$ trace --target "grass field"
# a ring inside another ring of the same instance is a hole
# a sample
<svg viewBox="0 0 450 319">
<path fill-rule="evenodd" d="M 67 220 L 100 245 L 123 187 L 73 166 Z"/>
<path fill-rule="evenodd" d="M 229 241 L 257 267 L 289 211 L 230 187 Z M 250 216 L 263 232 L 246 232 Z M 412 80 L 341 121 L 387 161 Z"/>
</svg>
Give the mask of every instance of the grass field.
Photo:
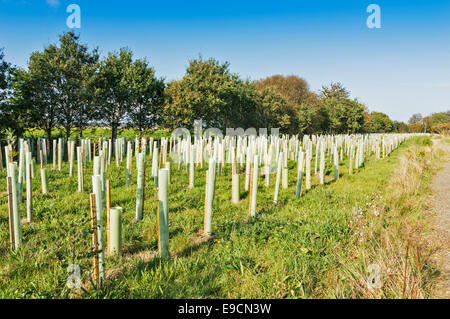
<svg viewBox="0 0 450 319">
<path fill-rule="evenodd" d="M 273 205 L 274 176 L 269 187 L 265 187 L 263 176 L 259 178 L 257 200 L 257 218 L 248 217 L 248 195 L 243 188 L 245 175 L 241 173 L 241 201 L 237 206 L 231 203 L 231 166 L 227 165 L 222 176 L 217 177 L 213 214 L 213 237 L 208 239 L 202 236 L 204 210 L 205 168 L 196 170 L 195 189 L 188 190 L 188 173 L 184 167 L 179 170 L 173 164 L 169 192 L 170 260 L 162 260 L 157 255 L 156 203 L 150 170 L 151 160 L 147 158 L 146 171 L 144 219 L 134 223 L 136 196 L 136 170 L 134 157 L 131 186 L 125 186 L 125 160 L 118 169 L 112 162 L 105 177 L 111 180 L 111 206 L 123 206 L 123 253 L 121 257 L 108 256 L 106 260 L 107 278 L 104 287 L 94 287 L 91 281 L 92 265 L 88 191 L 92 189 L 91 182 L 92 162 L 85 174 L 85 193 L 77 193 L 76 166 L 73 178 L 68 175 L 69 165 L 64 162 L 62 171 L 52 171 L 49 162 L 49 194 L 40 194 L 40 179 L 38 165 L 33 183 L 33 202 L 35 222 L 23 225 L 23 247 L 16 255 L 9 247 L 7 203 L 5 196 L 5 171 L 0 173 L 0 298 L 276 298 L 382 298 L 427 297 L 432 287 L 431 283 L 438 271 L 426 258 L 429 247 L 421 247 L 415 236 L 427 231 L 422 213 L 429 193 L 429 181 L 443 154 L 433 150 L 428 137 L 413 137 L 405 142 L 387 158 L 378 160 L 373 155 L 352 176 L 348 175 L 348 160 L 340 162 L 340 179 L 335 183 L 332 178 L 333 173 L 328 159 L 326 185 L 320 186 L 318 176 L 313 176 L 311 190 L 303 190 L 300 200 L 295 197 L 296 164 L 290 161 L 289 189 L 280 189 L 279 204 Z M 82 268 L 83 289 L 69 289 L 66 285 L 68 264 L 77 264 Z M 383 288 L 367 289 L 368 266 L 374 262 L 381 267 Z M 21 207 L 21 215 L 25 216 L 25 203 Z"/>
</svg>

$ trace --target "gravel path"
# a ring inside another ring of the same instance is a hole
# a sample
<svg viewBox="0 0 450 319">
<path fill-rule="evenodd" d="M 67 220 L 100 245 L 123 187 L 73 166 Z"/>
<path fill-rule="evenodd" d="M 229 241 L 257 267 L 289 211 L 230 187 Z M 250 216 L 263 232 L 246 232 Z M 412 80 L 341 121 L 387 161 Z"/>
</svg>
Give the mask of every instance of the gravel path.
<svg viewBox="0 0 450 319">
<path fill-rule="evenodd" d="M 449 252 L 450 244 L 450 158 L 444 166 L 434 177 L 432 183 L 433 194 L 432 205 L 432 210 L 436 213 L 437 229 L 439 233 L 439 239 L 444 248 L 436 258 L 441 267 L 443 273 L 443 277 L 438 283 L 436 289 L 436 298 L 443 298 L 450 299 L 450 250 Z M 450 145 L 443 143 L 441 143 L 442 148 L 446 149 L 450 153 Z"/>
</svg>

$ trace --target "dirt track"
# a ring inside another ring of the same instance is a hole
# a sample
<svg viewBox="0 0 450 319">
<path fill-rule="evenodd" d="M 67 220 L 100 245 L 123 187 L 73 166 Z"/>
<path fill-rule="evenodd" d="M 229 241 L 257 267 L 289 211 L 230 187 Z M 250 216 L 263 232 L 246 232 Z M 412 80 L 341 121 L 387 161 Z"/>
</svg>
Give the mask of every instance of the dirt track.
<svg viewBox="0 0 450 319">
<path fill-rule="evenodd" d="M 450 157 L 449 157 L 443 168 L 434 177 L 432 183 L 433 194 L 432 203 L 432 210 L 436 215 L 436 228 L 440 242 L 444 248 L 439 253 L 436 259 L 441 268 L 443 275 L 437 285 L 435 295 L 436 298 L 443 298 L 450 299 L 450 254 L 449 250 L 450 246 Z M 450 155 L 450 145 L 443 143 L 441 143 L 442 148 L 446 149 Z"/>
</svg>

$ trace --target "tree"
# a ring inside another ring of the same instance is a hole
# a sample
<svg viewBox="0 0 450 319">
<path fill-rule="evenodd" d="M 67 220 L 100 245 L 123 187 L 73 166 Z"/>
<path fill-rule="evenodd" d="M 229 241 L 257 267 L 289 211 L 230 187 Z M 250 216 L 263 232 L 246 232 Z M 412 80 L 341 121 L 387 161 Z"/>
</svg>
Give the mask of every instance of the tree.
<svg viewBox="0 0 450 319">
<path fill-rule="evenodd" d="M 162 109 L 164 98 L 164 80 L 155 78 L 155 72 L 148 64 L 145 60 L 137 60 L 132 63 L 126 71 L 124 79 L 124 84 L 128 89 L 128 99 L 130 106 L 128 110 L 127 117 L 129 120 L 129 126 L 137 128 L 142 135 L 143 130 L 151 129 L 161 122 L 163 114 L 162 113 Z"/>
<path fill-rule="evenodd" d="M 365 121 L 364 127 L 366 132 L 369 133 L 385 133 L 392 132 L 394 128 L 393 122 L 390 119 L 387 115 L 381 112 L 373 112 L 368 115 L 368 116 Z"/>
<path fill-rule="evenodd" d="M 79 37 L 72 32 L 68 32 L 60 36 L 60 46 L 57 52 L 57 64 L 56 68 L 57 76 L 57 89 L 59 92 L 59 98 L 61 102 L 58 109 L 58 122 L 65 128 L 67 139 L 70 135 L 71 128 L 75 126 L 79 128 L 81 138 L 83 130 L 91 119 L 94 109 L 92 78 L 95 73 L 99 56 L 96 48 L 91 53 L 86 46 L 79 43 Z"/>
<path fill-rule="evenodd" d="M 431 125 L 434 126 L 440 124 L 450 123 L 450 111 L 445 112 L 433 113 L 431 116 Z"/>
<path fill-rule="evenodd" d="M 46 48 L 44 53 L 38 52 L 33 52 L 30 57 L 28 64 L 28 71 L 21 69 L 17 69 L 13 76 L 12 83 L 12 87 L 14 96 L 12 104 L 19 110 L 24 110 L 23 114 L 25 114 L 26 120 L 30 127 L 39 127 L 44 129 L 48 138 L 51 138 L 51 132 L 57 123 L 57 115 L 60 104 L 59 93 L 57 89 L 57 73 L 54 66 L 57 64 L 57 49 L 55 45 L 51 45 Z"/>
<path fill-rule="evenodd" d="M 250 82 L 241 80 L 238 75 L 230 72 L 228 61 L 222 64 L 213 59 L 204 60 L 201 58 L 191 60 L 184 76 L 182 80 L 170 82 L 166 89 L 166 98 L 164 111 L 166 115 L 166 126 L 173 128 L 184 126 L 192 126 L 195 119 L 202 119 L 207 126 L 211 127 L 215 127 L 223 130 L 228 127 L 241 127 L 250 123 L 254 123 L 256 106 L 255 102 L 256 100 L 255 88 Z"/>
<path fill-rule="evenodd" d="M 317 101 L 318 103 L 317 95 L 309 90 L 309 85 L 304 79 L 294 75 L 289 76 L 275 75 L 254 82 L 260 94 L 267 96 L 269 90 L 277 94 L 285 100 L 285 106 L 281 108 L 274 106 L 272 107 L 266 103 L 269 107 L 268 112 L 272 112 L 271 108 L 275 107 L 278 112 L 283 112 L 282 114 L 278 113 L 277 118 L 283 118 L 283 121 L 278 121 L 279 125 L 283 124 L 280 128 L 282 132 L 286 133 L 295 134 L 299 132 L 311 132 L 321 124 L 315 125 L 318 119 L 314 119 L 314 115 L 318 115 Z"/>
<path fill-rule="evenodd" d="M 394 121 L 393 124 L 393 132 L 402 133 L 408 133 L 408 125 L 406 123 L 399 121 Z"/>
<path fill-rule="evenodd" d="M 347 100 L 350 98 L 350 92 L 339 82 L 332 82 L 328 87 L 326 86 L 322 86 L 322 88 L 320 92 L 323 98 L 332 98 L 338 100 L 336 101 Z"/>
<path fill-rule="evenodd" d="M 418 122 L 408 124 L 408 131 L 411 133 L 420 133 L 424 131 L 424 125 L 420 122 L 422 121 L 416 121 Z"/>
<path fill-rule="evenodd" d="M 45 48 L 43 52 L 33 52 L 28 63 L 28 71 L 20 70 L 15 73 L 13 87 L 15 94 L 15 105 L 28 108 L 28 121 L 43 128 L 47 133 L 47 137 L 51 138 L 51 130 L 57 125 L 64 127 L 68 139 L 72 127 L 78 126 L 82 135 L 82 130 L 87 124 L 91 117 L 93 104 L 88 84 L 94 72 L 98 55 L 96 49 L 91 54 L 85 46 L 78 43 L 79 38 L 71 31 L 60 36 L 60 48 L 53 44 Z"/>
<path fill-rule="evenodd" d="M 21 73 L 21 69 L 13 66 L 9 63 L 5 61 L 4 57 L 5 57 L 3 49 L 0 48 L 0 138 L 5 138 L 7 134 L 7 130 L 11 136 L 21 136 L 29 125 L 28 116 L 27 114 L 28 110 L 28 105 L 18 103 L 14 93 L 15 81 L 16 77 Z"/>
<path fill-rule="evenodd" d="M 271 89 L 282 96 L 286 101 L 288 103 L 294 107 L 297 107 L 310 101 L 314 93 L 310 92 L 308 83 L 304 79 L 297 76 L 292 75 L 290 76 L 274 75 L 255 82 L 256 87 L 260 90 Z"/>
<path fill-rule="evenodd" d="M 259 91 L 257 103 L 257 117 L 259 126 L 269 129 L 274 128 L 279 128 L 281 133 L 287 133 L 296 128 L 295 118 L 295 114 L 285 99 L 280 95 L 270 89 L 264 89 Z"/>
<path fill-rule="evenodd" d="M 327 115 L 323 106 L 318 100 L 316 103 L 311 104 L 307 104 L 301 105 L 297 111 L 297 115 L 298 133 L 303 134 L 315 134 L 324 132 L 327 128 Z"/>
<path fill-rule="evenodd" d="M 421 114 L 419 113 L 415 113 L 417 114 L 413 114 L 408 121 L 408 124 L 412 124 L 416 123 L 423 120 L 421 119 L 423 118 Z"/>
<path fill-rule="evenodd" d="M 346 129 L 346 133 L 357 133 L 362 131 L 364 123 L 364 106 L 356 100 L 346 100 L 344 104 L 345 104 Z"/>
<path fill-rule="evenodd" d="M 450 123 L 439 123 L 441 124 L 437 124 L 431 127 L 431 131 L 432 133 L 443 134 L 450 134 Z"/>
<path fill-rule="evenodd" d="M 329 133 L 337 134 L 342 133 L 354 133 L 362 131 L 364 123 L 364 113 L 368 111 L 366 106 L 358 102 L 356 99 L 352 100 L 350 98 L 350 93 L 341 83 L 337 82 L 338 83 L 331 83 L 329 87 L 323 86 L 320 92 L 320 96 L 322 100 L 327 119 Z"/>
<path fill-rule="evenodd" d="M 5 61 L 4 56 L 4 51 L 0 47 L 0 133 L 5 129 L 9 128 L 11 123 L 10 112 L 10 108 L 7 100 L 10 93 L 10 84 L 11 68 L 10 64 Z"/>
<path fill-rule="evenodd" d="M 432 124 L 431 117 L 429 116 L 427 116 L 422 119 L 423 128 L 423 132 L 425 133 L 430 132 L 430 131 Z"/>
<path fill-rule="evenodd" d="M 111 127 L 113 141 L 117 136 L 117 131 L 120 125 L 124 123 L 126 113 L 129 111 L 131 103 L 129 99 L 130 93 L 127 84 L 126 75 L 132 63 L 132 53 L 129 49 L 122 48 L 119 53 L 109 53 L 106 59 L 102 60 L 99 64 L 99 69 L 94 79 L 95 93 L 95 97 L 98 108 L 95 117 L 99 122 Z"/>
</svg>

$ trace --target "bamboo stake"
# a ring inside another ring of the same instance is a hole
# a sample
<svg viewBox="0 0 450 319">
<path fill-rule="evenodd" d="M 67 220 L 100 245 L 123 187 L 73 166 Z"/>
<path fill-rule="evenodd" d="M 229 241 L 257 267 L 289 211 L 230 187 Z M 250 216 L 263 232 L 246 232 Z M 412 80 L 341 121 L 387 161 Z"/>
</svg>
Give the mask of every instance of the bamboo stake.
<svg viewBox="0 0 450 319">
<path fill-rule="evenodd" d="M 99 283 L 99 264 L 98 243 L 97 222 L 96 209 L 95 198 L 95 194 L 91 192 L 90 196 L 91 218 L 91 223 L 93 232 L 92 235 L 92 241 L 94 249 L 93 263 L 94 267 L 94 282 L 98 287 Z"/>
</svg>

